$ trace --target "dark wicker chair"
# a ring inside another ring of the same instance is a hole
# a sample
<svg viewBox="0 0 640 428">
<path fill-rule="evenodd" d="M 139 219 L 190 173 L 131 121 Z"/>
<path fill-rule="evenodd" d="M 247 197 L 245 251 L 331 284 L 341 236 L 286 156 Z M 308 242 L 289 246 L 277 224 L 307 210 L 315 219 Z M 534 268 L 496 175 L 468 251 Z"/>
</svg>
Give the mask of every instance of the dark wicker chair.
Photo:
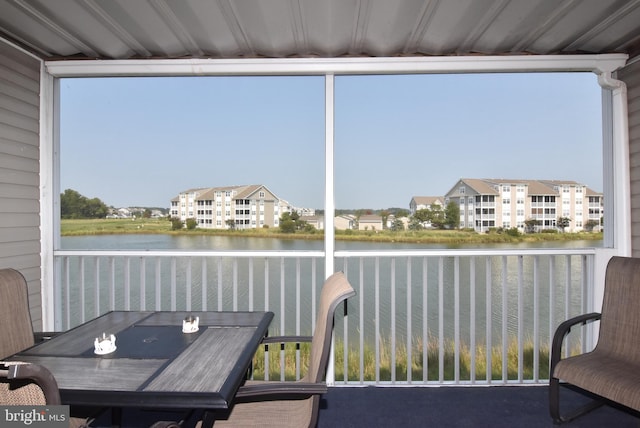
<svg viewBox="0 0 640 428">
<path fill-rule="evenodd" d="M 0 358 L 6 357 L 32 346 L 35 342 L 31 318 L 29 308 L 27 282 L 21 273 L 13 269 L 5 268 L 7 269 L 0 269 L 0 327 Z"/>
<path fill-rule="evenodd" d="M 226 419 L 215 419 L 215 427 L 243 426 L 278 427 L 316 427 L 318 417 L 320 396 L 327 391 L 325 376 L 329 357 L 335 310 L 344 300 L 354 295 L 355 292 L 344 275 L 340 272 L 334 274 L 327 279 L 322 288 L 316 326 L 313 337 L 269 337 L 264 339 L 264 344 L 298 343 L 311 340 L 310 362 L 307 374 L 299 381 L 281 382 L 261 381 L 249 381 L 240 388 L 236 396 L 237 401 Z"/>
<path fill-rule="evenodd" d="M 552 344 L 550 391 L 549 390 L 550 410 L 554 423 L 567 422 L 605 403 L 609 400 L 640 412 L 640 258 L 614 257 L 608 262 L 605 278 L 604 300 L 601 313 L 594 313 L 581 315 L 566 321 L 559 326 L 555 333 Z M 561 357 L 562 345 L 565 337 L 574 326 L 580 326 L 600 319 L 598 342 L 593 351 L 563 359 Z M 560 414 L 560 386 L 568 386 L 593 394 L 597 397 L 586 405 L 564 415 Z"/>
<path fill-rule="evenodd" d="M 5 405 L 57 405 L 61 404 L 57 383 L 51 372 L 44 367 L 36 364 L 11 362 L 0 362 L 0 404 Z M 81 428 L 88 427 L 89 419 L 85 418 L 71 417 L 70 422 L 70 427 L 75 428 Z"/>
</svg>

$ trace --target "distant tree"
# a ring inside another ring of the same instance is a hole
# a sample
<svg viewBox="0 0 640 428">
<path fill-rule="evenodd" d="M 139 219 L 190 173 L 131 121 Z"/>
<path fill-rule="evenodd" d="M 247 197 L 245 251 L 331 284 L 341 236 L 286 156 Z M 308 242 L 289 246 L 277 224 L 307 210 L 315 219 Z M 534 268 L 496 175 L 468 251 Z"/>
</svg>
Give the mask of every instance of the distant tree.
<svg viewBox="0 0 640 428">
<path fill-rule="evenodd" d="M 385 210 L 382 210 L 380 213 L 382 220 L 383 229 L 386 229 L 387 227 L 387 221 L 390 215 L 389 211 Z"/>
<path fill-rule="evenodd" d="M 417 224 L 420 224 L 423 228 L 428 225 L 441 229 L 443 229 L 447 223 L 446 214 L 441 205 L 434 203 L 428 208 L 424 208 L 416 211 L 410 219 L 410 229 L 418 231 Z M 458 222 L 455 227 L 459 224 L 459 207 L 458 210 Z"/>
<path fill-rule="evenodd" d="M 280 217 L 279 222 L 279 227 L 281 232 L 286 233 L 294 233 L 299 230 L 310 231 L 312 228 L 315 232 L 315 228 L 307 222 L 301 219 L 299 213 L 295 210 L 291 212 L 286 212 Z"/>
<path fill-rule="evenodd" d="M 598 220 L 588 220 L 585 225 L 585 229 L 589 232 L 591 232 L 597 227 L 601 224 L 600 223 Z"/>
<path fill-rule="evenodd" d="M 445 216 L 445 212 L 440 204 L 432 203 L 429 209 L 430 213 L 430 217 L 431 225 L 439 229 L 444 229 L 446 222 Z"/>
<path fill-rule="evenodd" d="M 404 225 L 403 221 L 399 218 L 395 218 L 392 223 L 390 227 L 391 230 L 394 231 L 400 231 L 404 230 Z"/>
<path fill-rule="evenodd" d="M 371 209 L 359 209 L 355 211 L 355 215 L 358 220 L 362 215 L 370 215 L 374 214 L 374 211 Z"/>
<path fill-rule="evenodd" d="M 536 219 L 528 219 L 524 221 L 525 225 L 525 232 L 528 233 L 532 233 L 536 231 L 535 227 L 541 225 L 543 221 Z"/>
<path fill-rule="evenodd" d="M 151 210 L 147 208 L 148 209 L 145 209 L 142 215 L 143 218 L 151 218 L 152 214 Z"/>
<path fill-rule="evenodd" d="M 453 229 L 458 229 L 460 222 L 460 208 L 458 203 L 452 201 L 447 204 L 445 211 L 445 219 L 444 223 L 448 228 Z"/>
<path fill-rule="evenodd" d="M 304 221 L 304 223 L 302 227 L 302 230 L 306 233 L 314 233 L 318 230 L 313 225 L 308 223 L 309 222 Z"/>
<path fill-rule="evenodd" d="M 567 217 L 559 217 L 557 221 L 557 222 L 556 226 L 561 229 L 561 230 L 564 234 L 566 228 L 569 227 L 571 220 L 572 222 L 571 218 Z"/>
<path fill-rule="evenodd" d="M 198 223 L 196 219 L 194 218 L 188 218 L 186 221 L 186 228 L 189 230 L 194 230 L 197 226 Z"/>
<path fill-rule="evenodd" d="M 406 209 L 398 208 L 389 208 L 387 211 L 391 214 L 392 214 L 397 218 L 408 217 L 410 216 L 410 212 Z"/>
<path fill-rule="evenodd" d="M 74 190 L 70 189 L 66 189 L 60 196 L 61 214 L 61 218 L 65 219 L 76 218 L 80 218 L 81 208 L 83 196 L 78 192 Z"/>
<path fill-rule="evenodd" d="M 409 221 L 408 228 L 408 229 L 413 231 L 425 229 L 424 228 L 423 222 L 414 216 L 412 216 Z"/>
<path fill-rule="evenodd" d="M 513 227 L 508 229 L 504 232 L 508 235 L 516 237 L 521 235 L 517 227 Z"/>
<path fill-rule="evenodd" d="M 431 222 L 431 212 L 430 210 L 425 208 L 426 209 L 421 209 L 416 211 L 413 215 L 411 219 L 411 221 L 413 221 L 419 223 L 423 226 L 426 224 Z"/>
<path fill-rule="evenodd" d="M 236 228 L 235 222 L 233 219 L 229 219 L 224 222 L 229 230 L 235 230 Z"/>
<path fill-rule="evenodd" d="M 296 229 L 296 223 L 293 219 L 291 213 L 286 212 L 282 214 L 279 220 L 279 228 L 282 233 L 295 233 Z"/>
<path fill-rule="evenodd" d="M 184 224 L 181 219 L 176 217 L 172 217 L 171 220 L 172 225 L 171 229 L 174 230 L 179 230 L 183 228 L 184 226 Z"/>
<path fill-rule="evenodd" d="M 109 208 L 100 199 L 96 198 L 90 199 L 71 189 L 66 189 L 60 196 L 61 218 L 68 219 L 105 218 L 109 211 Z"/>
</svg>

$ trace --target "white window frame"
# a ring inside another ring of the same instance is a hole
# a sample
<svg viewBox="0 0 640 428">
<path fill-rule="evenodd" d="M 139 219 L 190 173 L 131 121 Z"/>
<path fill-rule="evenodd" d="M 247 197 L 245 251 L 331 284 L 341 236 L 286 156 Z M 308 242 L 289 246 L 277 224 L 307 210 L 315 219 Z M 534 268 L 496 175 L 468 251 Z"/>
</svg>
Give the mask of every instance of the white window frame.
<svg viewBox="0 0 640 428">
<path fill-rule="evenodd" d="M 313 58 L 171 59 L 162 60 L 144 59 L 89 61 L 84 60 L 44 61 L 41 68 L 40 103 L 40 143 L 41 161 L 40 176 L 42 223 L 42 256 L 43 284 L 52 283 L 54 276 L 53 252 L 60 247 L 59 229 L 60 207 L 59 153 L 60 77 L 114 77 L 187 76 L 308 75 L 325 76 L 325 234 L 324 243 L 326 276 L 334 272 L 335 245 L 334 220 L 335 215 L 334 192 L 334 90 L 335 76 L 346 75 L 491 73 L 530 72 L 592 72 L 598 75 L 598 81 L 603 90 L 603 167 L 606 225 L 604 248 L 612 250 L 603 256 L 631 254 L 631 232 L 627 97 L 625 83 L 613 78 L 613 73 L 626 64 L 628 56 L 624 54 L 602 54 L 598 55 L 528 55 L 367 58 Z M 44 327 L 53 326 L 53 314 L 43 314 Z M 595 275 L 603 275 L 605 259 L 596 264 L 601 271 Z M 48 290 L 42 300 L 53 299 Z M 331 379 L 332 372 L 326 378 Z"/>
</svg>

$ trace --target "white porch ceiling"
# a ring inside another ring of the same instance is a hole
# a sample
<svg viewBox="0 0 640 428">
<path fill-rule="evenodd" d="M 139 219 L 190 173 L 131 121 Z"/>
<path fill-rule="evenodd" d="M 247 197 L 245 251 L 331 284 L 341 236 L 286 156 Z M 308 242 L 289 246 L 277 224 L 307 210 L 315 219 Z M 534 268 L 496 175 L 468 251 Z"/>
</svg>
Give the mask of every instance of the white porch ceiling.
<svg viewBox="0 0 640 428">
<path fill-rule="evenodd" d="M 632 57 L 640 54 L 640 0 L 53 0 L 0 0 L 0 35 L 44 59 L 218 58 L 363 57 L 540 54 L 573 54 L 626 53 Z"/>
</svg>

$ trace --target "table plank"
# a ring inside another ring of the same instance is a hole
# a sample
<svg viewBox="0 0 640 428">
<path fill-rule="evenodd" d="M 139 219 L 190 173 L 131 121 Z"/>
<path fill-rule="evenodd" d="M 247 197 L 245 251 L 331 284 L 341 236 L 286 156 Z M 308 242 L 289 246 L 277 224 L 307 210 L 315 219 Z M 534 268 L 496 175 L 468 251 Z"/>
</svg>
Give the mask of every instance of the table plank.
<svg viewBox="0 0 640 428">
<path fill-rule="evenodd" d="M 165 368 L 162 373 L 147 386 L 143 391 L 209 392 L 219 392 L 229 375 L 236 365 L 240 356 L 256 331 L 256 327 L 217 327 L 215 328 L 207 328 L 194 343 Z"/>
<path fill-rule="evenodd" d="M 228 409 L 238 388 L 242 383 L 256 347 L 266 332 L 274 314 L 270 312 L 127 312 L 113 311 L 8 358 L 14 361 L 22 361 L 40 364 L 50 369 L 58 381 L 62 402 L 66 404 L 88 406 L 100 405 L 118 407 L 141 407 L 171 409 Z M 104 332 L 116 334 L 116 352 L 99 357 L 93 353 L 93 340 Z M 200 331 L 189 334 L 181 333 L 182 321 L 186 315 L 200 316 Z"/>
<path fill-rule="evenodd" d="M 167 359 L 127 359 L 123 358 L 113 359 L 96 357 L 91 358 L 37 356 L 19 355 L 15 360 L 40 364 L 48 368 L 57 380 L 59 389 L 109 391 L 136 391 L 142 386 L 144 382 L 166 363 Z"/>
<path fill-rule="evenodd" d="M 183 319 L 187 316 L 199 317 L 199 326 L 222 326 L 245 327 L 254 327 L 260 323 L 264 316 L 264 312 L 215 312 L 181 311 L 179 312 L 157 312 L 135 324 L 137 325 L 175 325 L 182 326 Z"/>
<path fill-rule="evenodd" d="M 100 336 L 104 333 L 108 334 L 112 333 L 116 335 L 121 331 L 133 324 L 151 315 L 151 312 L 110 312 L 87 323 L 70 330 L 53 339 L 40 343 L 36 346 L 22 352 L 21 355 L 45 355 L 68 356 L 78 356 L 89 350 L 94 349 L 94 342 L 95 338 Z"/>
</svg>

